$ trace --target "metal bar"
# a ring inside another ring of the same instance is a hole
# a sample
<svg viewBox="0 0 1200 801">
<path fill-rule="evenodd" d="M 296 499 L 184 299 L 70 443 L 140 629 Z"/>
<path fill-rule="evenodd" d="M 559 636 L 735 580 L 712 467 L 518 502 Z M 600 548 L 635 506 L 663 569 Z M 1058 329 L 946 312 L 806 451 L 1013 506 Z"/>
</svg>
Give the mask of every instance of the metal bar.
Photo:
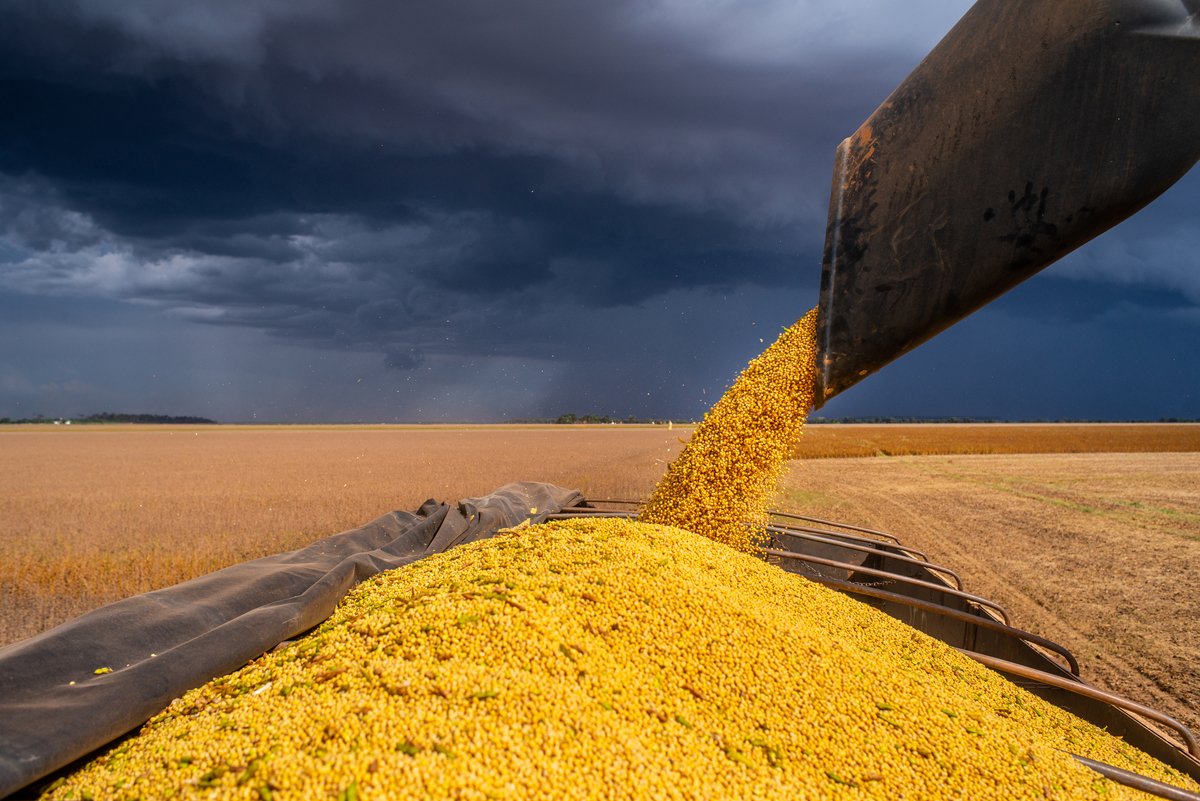
<svg viewBox="0 0 1200 801">
<path fill-rule="evenodd" d="M 768 515 L 822 524 L 869 534 L 886 539 L 889 543 L 898 547 L 906 553 L 928 561 L 928 556 L 922 552 L 902 545 L 897 537 L 888 533 L 843 523 L 774 510 L 769 510 Z M 841 532 L 825 531 L 818 529 L 802 529 L 811 533 L 842 537 L 864 543 L 875 543 L 877 539 L 865 537 L 859 537 Z M 644 506 L 645 501 L 622 499 L 589 499 L 585 502 L 596 504 L 620 504 L 638 507 Z M 563 508 L 562 513 L 582 512 L 589 507 L 576 507 Z"/>
<path fill-rule="evenodd" d="M 1105 763 L 1096 761 L 1070 752 L 1066 752 L 1081 764 L 1115 782 L 1171 801 L 1200 801 L 1200 795 Z"/>
<path fill-rule="evenodd" d="M 612 518 L 629 518 L 635 516 L 636 512 L 632 510 L 625 510 L 621 511 L 613 510 L 585 509 L 578 513 L 567 513 L 565 510 L 561 512 L 546 515 L 545 520 L 552 520 L 577 519 L 583 517 Z"/>
<path fill-rule="evenodd" d="M 848 534 L 844 531 L 831 531 L 827 529 L 815 529 L 807 525 L 792 525 L 778 524 L 778 528 L 805 534 L 816 534 L 829 537 L 837 537 L 841 540 L 861 543 L 877 549 L 892 548 L 921 560 L 928 562 L 930 556 L 921 550 L 892 542 L 883 542 L 872 537 L 861 537 Z"/>
<path fill-rule="evenodd" d="M 781 556 L 811 563 L 879 577 L 885 577 L 898 582 L 928 589 L 961 598 L 992 609 L 1000 614 L 1003 623 L 1010 625 L 1010 619 L 1006 610 L 998 604 L 986 598 L 950 588 L 945 585 L 930 582 L 881 570 L 859 566 L 854 564 L 791 552 L 765 548 L 760 548 L 759 552 L 776 556 Z"/>
<path fill-rule="evenodd" d="M 823 525 L 829 525 L 869 534 L 876 536 L 885 538 L 898 545 L 900 544 L 899 539 L 893 535 L 880 531 L 848 524 L 841 523 L 818 518 L 783 512 L 771 512 L 771 514 L 792 519 L 795 519 Z"/>
<path fill-rule="evenodd" d="M 918 560 L 926 565 L 930 565 L 929 556 L 917 550 L 913 550 L 887 542 L 882 542 L 862 537 L 856 537 L 834 531 L 827 531 L 823 529 L 810 529 L 805 526 L 783 525 L 772 525 L 766 530 L 817 542 L 831 542 L 836 539 L 835 544 L 847 543 L 844 547 L 859 550 L 869 548 L 872 552 Z"/>
<path fill-rule="evenodd" d="M 766 526 L 767 530 L 785 534 L 790 534 L 799 538 L 825 543 L 852 550 L 874 554 L 879 554 L 886 558 L 900 562 L 914 565 L 923 569 L 944 573 L 952 578 L 959 590 L 963 590 L 963 582 L 960 576 L 950 568 L 897 554 L 883 553 L 873 548 L 835 541 L 818 535 L 802 534 L 787 531 L 775 526 Z"/>
<path fill-rule="evenodd" d="M 1065 647 L 1046 638 L 993 620 L 991 618 L 974 615 L 929 602 L 923 601 L 899 594 L 836 579 L 814 577 L 810 580 L 854 594 L 863 595 L 897 603 L 972 624 L 1040 646 L 1061 656 L 1068 664 L 1069 673 L 1079 677 L 1079 665 L 1075 656 Z"/>
<path fill-rule="evenodd" d="M 768 515 L 798 520 L 852 530 L 884 538 L 896 545 L 901 545 L 899 539 L 893 535 L 888 533 L 858 526 L 785 512 L 773 510 L 769 510 Z M 589 503 L 604 504 L 623 504 L 637 506 L 643 506 L 645 501 L 621 499 L 588 499 Z"/>
<path fill-rule="evenodd" d="M 1159 723 L 1177 732 L 1187 745 L 1187 750 L 1193 757 L 1200 758 L 1200 747 L 1195 736 L 1185 725 L 1173 718 L 1157 710 L 1080 682 L 1066 680 L 1048 673 L 966 649 L 955 649 L 994 670 L 1014 675 L 1109 704 L 1130 711 Z"/>
<path fill-rule="evenodd" d="M 836 532 L 820 532 L 819 530 L 799 531 L 789 527 L 767 525 L 766 530 L 806 540 L 820 542 L 860 552 L 878 554 L 886 558 L 918 566 L 925 569 L 944 573 L 952 578 L 958 590 L 962 591 L 964 585 L 961 576 L 949 568 L 931 563 L 926 555 L 918 551 L 919 559 L 881 550 L 879 546 L 889 544 L 840 534 Z M 547 520 L 569 519 L 580 517 L 631 517 L 636 513 L 632 510 L 605 509 L 598 507 L 576 507 L 565 508 L 556 513 L 545 516 Z M 843 536 L 857 542 L 844 542 L 838 539 Z M 907 552 L 903 546 L 896 546 Z"/>
</svg>

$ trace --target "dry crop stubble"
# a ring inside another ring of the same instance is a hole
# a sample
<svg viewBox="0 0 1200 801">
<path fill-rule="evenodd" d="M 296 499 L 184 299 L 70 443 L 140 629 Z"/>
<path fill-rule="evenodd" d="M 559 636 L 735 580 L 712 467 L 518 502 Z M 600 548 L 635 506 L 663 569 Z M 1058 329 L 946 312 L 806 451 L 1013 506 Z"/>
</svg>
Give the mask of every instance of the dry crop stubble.
<svg viewBox="0 0 1200 801">
<path fill-rule="evenodd" d="M 1195 728 L 1200 728 L 1200 628 L 1193 623 L 1200 618 L 1200 453 L 1094 454 L 893 457 L 795 462 L 780 497 L 780 506 L 803 504 L 809 514 L 886 530 L 964 576 L 968 590 L 996 600 L 1008 609 L 1017 625 L 1063 643 L 1081 658 L 1085 679 L 1158 708 Z"/>
<path fill-rule="evenodd" d="M 248 559 L 300 547 L 326 535 L 355 527 L 393 509 L 414 509 L 430 497 L 451 501 L 487 493 L 514 480 L 540 480 L 580 489 L 592 497 L 643 497 L 682 446 L 680 428 L 619 426 L 524 427 L 518 426 L 450 427 L 430 426 L 382 428 L 117 427 L 0 432 L 0 575 L 0 644 L 28 637 L 108 602 L 169 585 Z"/>
<path fill-rule="evenodd" d="M 815 424 L 811 421 L 796 450 L 797 459 L 892 455 L 1044 453 L 1145 452 L 1200 452 L 1200 423 L 1075 424 Z"/>
</svg>

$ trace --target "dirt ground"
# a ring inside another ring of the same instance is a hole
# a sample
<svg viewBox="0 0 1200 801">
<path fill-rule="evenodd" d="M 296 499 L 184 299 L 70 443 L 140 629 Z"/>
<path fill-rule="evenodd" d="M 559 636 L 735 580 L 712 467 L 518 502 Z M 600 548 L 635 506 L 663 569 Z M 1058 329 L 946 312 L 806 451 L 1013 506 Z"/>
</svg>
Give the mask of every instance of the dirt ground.
<svg viewBox="0 0 1200 801">
<path fill-rule="evenodd" d="M 955 454 L 1134 452 L 1200 452 L 1200 424 L 1189 423 L 1011 424 L 970 424 L 809 424 L 797 450 L 797 458 Z"/>
<path fill-rule="evenodd" d="M 1014 625 L 1041 634 L 1066 646 L 1080 658 L 1085 679 L 1156 708 L 1200 731 L 1200 453 L 936 456 L 817 460 L 793 463 L 780 503 L 819 516 L 887 531 L 962 575 L 968 591 L 999 601 L 1012 614 Z"/>
</svg>

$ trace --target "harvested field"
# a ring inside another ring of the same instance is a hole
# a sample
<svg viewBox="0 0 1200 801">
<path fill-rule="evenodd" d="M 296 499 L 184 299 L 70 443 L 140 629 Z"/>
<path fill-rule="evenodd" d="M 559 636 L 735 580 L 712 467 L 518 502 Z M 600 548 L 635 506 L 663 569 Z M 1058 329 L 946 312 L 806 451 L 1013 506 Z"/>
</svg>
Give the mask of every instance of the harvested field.
<svg viewBox="0 0 1200 801">
<path fill-rule="evenodd" d="M 885 457 L 794 462 L 779 505 L 805 509 L 808 514 L 888 531 L 964 576 L 967 590 L 995 600 L 1008 609 L 1017 625 L 1060 642 L 1080 657 L 1084 677 L 1100 686 L 1143 701 L 1200 730 L 1200 579 L 1200 453 Z"/>
<path fill-rule="evenodd" d="M 679 428 L 630 426 L 311 428 L 202 427 L 198 428 L 100 427 L 48 430 L 44 425 L 33 431 L 0 431 L 0 557 L 1 644 L 25 638 L 113 600 L 169 585 L 248 559 L 300 547 L 324 536 L 357 526 L 395 509 L 413 510 L 430 497 L 450 501 L 485 494 L 511 481 L 538 480 L 576 488 L 593 497 L 644 497 L 681 447 Z"/>
<path fill-rule="evenodd" d="M 1200 452 L 1200 424 L 871 424 L 812 424 L 811 420 L 797 451 L 797 458 L 822 458 L 946 454 L 1074 453 L 1112 452 L 1123 453 L 1150 452 Z"/>
<path fill-rule="evenodd" d="M 413 509 L 429 497 L 451 500 L 484 494 L 512 480 L 541 480 L 579 488 L 592 498 L 647 496 L 689 429 L 617 426 L 168 428 L 129 427 L 43 428 L 0 428 L 0 560 L 8 569 L 0 579 L 0 644 L 27 637 L 112 600 L 167 585 L 246 559 L 294 548 L 395 509 Z M 1064 643 L 1082 658 L 1086 675 L 1098 684 L 1144 700 L 1200 729 L 1200 634 L 1193 622 L 1200 615 L 1200 453 L 892 457 L 813 460 L 794 464 L 779 507 L 884 528 L 963 574 L 970 589 L 1006 604 L 1018 624 Z M 1051 441 L 1074 450 L 1132 449 L 1167 450 L 1196 437 L 1200 426 L 1069 426 L 1071 438 L 1051 426 L 820 426 L 809 427 L 802 447 L 851 450 L 872 442 L 920 439 L 924 452 L 977 446 L 988 438 L 1033 446 Z"/>
</svg>

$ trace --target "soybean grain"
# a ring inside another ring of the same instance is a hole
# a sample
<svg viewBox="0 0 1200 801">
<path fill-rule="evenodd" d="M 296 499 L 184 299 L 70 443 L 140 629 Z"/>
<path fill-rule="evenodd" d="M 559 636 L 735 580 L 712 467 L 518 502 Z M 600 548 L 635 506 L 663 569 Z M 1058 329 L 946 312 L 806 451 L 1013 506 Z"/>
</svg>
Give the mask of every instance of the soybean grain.
<svg viewBox="0 0 1200 801">
<path fill-rule="evenodd" d="M 52 788 L 46 799 L 218 798 L 223 799 L 747 799 L 1118 799 L 1139 797 L 1080 766 L 1063 751 L 1071 751 L 1196 790 L 1197 785 L 1111 736 L 1030 694 L 940 643 L 878 611 L 743 553 L 678 529 L 611 519 L 584 519 L 533 526 L 446 552 L 363 582 L 310 636 L 183 696 L 130 739 Z"/>
<path fill-rule="evenodd" d="M 777 341 L 751 362 L 708 413 L 652 493 L 639 517 L 646 522 L 677 526 L 747 552 L 762 540 L 769 502 L 798 443 L 813 400 L 816 365 L 816 334 L 817 312 L 815 308 L 781 334 Z"/>
</svg>

